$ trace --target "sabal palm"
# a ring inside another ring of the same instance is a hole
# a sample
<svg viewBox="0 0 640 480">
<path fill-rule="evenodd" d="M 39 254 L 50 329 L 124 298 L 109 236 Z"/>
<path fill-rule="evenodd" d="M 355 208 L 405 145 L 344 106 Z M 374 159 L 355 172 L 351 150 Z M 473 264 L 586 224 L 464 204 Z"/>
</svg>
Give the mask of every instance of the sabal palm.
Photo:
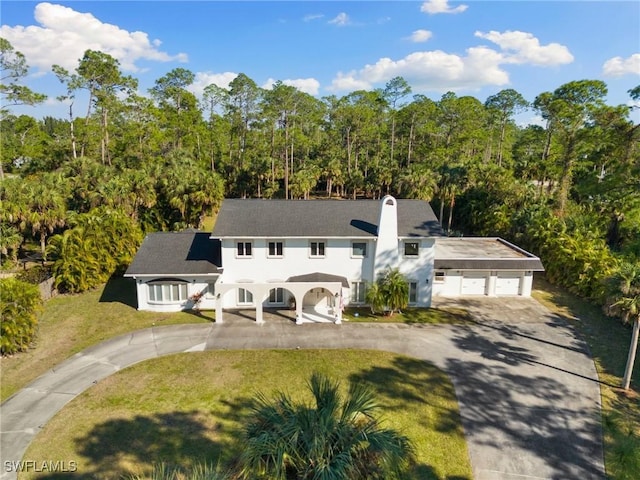
<svg viewBox="0 0 640 480">
<path fill-rule="evenodd" d="M 12 260 L 17 263 L 17 258 L 18 250 L 23 240 L 23 237 L 20 233 L 14 226 L 3 223 L 0 223 L 0 255 L 8 256 L 10 251 L 12 254 Z"/>
<path fill-rule="evenodd" d="M 58 174 L 49 173 L 38 177 L 29 177 L 10 182 L 3 186 L 2 193 L 2 216 L 4 220 L 16 226 L 22 231 L 30 229 L 33 235 L 39 237 L 43 257 L 46 258 L 46 239 L 55 229 L 65 225 L 67 215 L 66 208 L 66 201 L 69 191 L 68 181 Z"/>
<path fill-rule="evenodd" d="M 393 430 L 382 428 L 376 414 L 379 406 L 371 390 L 360 384 L 350 384 L 347 395 L 343 398 L 339 392 L 339 383 L 330 381 L 326 376 L 314 373 L 307 384 L 313 396 L 313 404 L 296 403 L 286 393 L 279 393 L 273 401 L 262 395 L 258 396 L 252 419 L 246 428 L 246 436 L 242 458 L 244 478 L 267 478 L 275 480 L 293 479 L 336 480 L 383 479 L 395 478 L 412 455 L 412 448 L 408 439 Z"/>
<path fill-rule="evenodd" d="M 232 480 L 232 474 L 223 471 L 219 468 L 208 464 L 197 463 L 193 468 L 183 468 L 171 466 L 163 463 L 153 465 L 153 471 L 148 475 L 143 475 L 135 474 L 124 477 L 128 480 Z"/>
</svg>

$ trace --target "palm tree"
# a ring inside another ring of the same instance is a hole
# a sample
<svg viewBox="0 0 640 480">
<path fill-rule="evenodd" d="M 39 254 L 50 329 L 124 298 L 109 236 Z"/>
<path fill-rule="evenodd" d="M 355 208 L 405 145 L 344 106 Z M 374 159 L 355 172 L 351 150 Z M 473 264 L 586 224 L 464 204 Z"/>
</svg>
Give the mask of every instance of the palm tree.
<svg viewBox="0 0 640 480">
<path fill-rule="evenodd" d="M 341 384 L 333 382 L 323 375 L 314 373 L 307 384 L 313 396 L 314 404 L 296 403 L 287 394 L 280 392 L 273 401 L 259 393 L 253 411 L 253 416 L 245 430 L 244 450 L 242 456 L 244 478 L 266 478 L 274 480 L 300 479 L 339 480 L 388 479 L 397 478 L 414 453 L 408 439 L 393 430 L 382 428 L 375 413 L 379 406 L 371 390 L 361 384 L 350 383 L 347 395 L 343 398 L 339 392 Z"/>
<path fill-rule="evenodd" d="M 152 472 L 148 475 L 133 474 L 125 477 L 128 480 L 231 480 L 232 476 L 230 473 L 222 471 L 219 467 L 215 467 L 208 464 L 197 463 L 194 467 L 185 469 L 175 466 L 171 466 L 163 463 L 154 464 Z"/>
<path fill-rule="evenodd" d="M 100 207 L 84 214 L 72 215 L 69 220 L 70 228 L 52 238 L 47 249 L 55 259 L 53 269 L 56 287 L 71 292 L 81 292 L 94 287 L 107 280 L 112 274 L 130 263 L 142 239 L 142 234 L 137 224 L 123 211 Z"/>
<path fill-rule="evenodd" d="M 385 306 L 385 302 L 378 282 L 374 282 L 367 286 L 366 296 L 366 300 L 370 307 L 372 314 L 383 311 Z"/>
<path fill-rule="evenodd" d="M 68 181 L 61 175 L 52 173 L 36 177 L 30 177 L 24 180 L 21 193 L 22 197 L 21 205 L 25 210 L 20 213 L 21 224 L 31 227 L 32 234 L 39 237 L 42 256 L 46 261 L 46 238 L 57 229 L 63 227 L 66 223 L 67 215 L 66 204 L 69 187 Z"/>
<path fill-rule="evenodd" d="M 633 322 L 633 331 L 622 385 L 623 389 L 628 390 L 630 386 L 640 331 L 640 263 L 627 262 L 622 264 L 615 275 L 610 280 L 609 286 L 611 297 L 610 306 L 614 312 L 621 313 L 624 323 Z"/>
<path fill-rule="evenodd" d="M 9 252 L 11 252 L 11 256 L 13 263 L 17 262 L 18 250 L 23 241 L 23 237 L 18 230 L 14 226 L 3 223 L 0 223 L 0 264 L 2 255 L 9 257 Z"/>
<path fill-rule="evenodd" d="M 393 314 L 395 310 L 399 311 L 408 305 L 409 286 L 406 278 L 400 273 L 398 269 L 388 269 L 378 281 L 380 290 L 385 304 L 390 310 L 390 314 Z"/>
</svg>

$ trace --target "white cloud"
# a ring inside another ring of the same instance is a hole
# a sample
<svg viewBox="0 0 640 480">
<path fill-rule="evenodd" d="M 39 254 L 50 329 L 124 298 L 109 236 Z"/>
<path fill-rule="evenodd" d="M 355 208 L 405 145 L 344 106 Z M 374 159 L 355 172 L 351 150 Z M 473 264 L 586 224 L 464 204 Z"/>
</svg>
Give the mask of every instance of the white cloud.
<svg viewBox="0 0 640 480">
<path fill-rule="evenodd" d="M 225 72 L 221 73 L 207 72 L 196 72 L 193 84 L 188 87 L 188 90 L 195 94 L 197 97 L 201 98 L 204 90 L 209 85 L 214 84 L 224 89 L 228 90 L 231 82 L 236 78 L 238 74 L 234 72 Z M 282 80 L 283 84 L 295 87 L 301 91 L 313 95 L 319 94 L 320 84 L 315 78 L 304 78 L 302 79 L 290 79 Z M 277 80 L 270 78 L 260 87 L 266 89 L 272 89 L 273 85 Z"/>
<path fill-rule="evenodd" d="M 538 39 L 529 33 L 508 31 L 503 33 L 493 31 L 488 33 L 476 32 L 475 36 L 492 41 L 500 47 L 500 51 L 484 46 L 476 46 L 467 49 L 464 55 L 449 53 L 439 50 L 414 52 L 400 59 L 381 58 L 376 63 L 366 65 L 361 69 L 338 73 L 327 89 L 335 91 L 345 91 L 359 89 L 371 89 L 375 85 L 380 85 L 397 76 L 402 76 L 418 91 L 476 90 L 488 86 L 503 86 L 509 83 L 509 73 L 502 67 L 512 64 L 524 64 L 536 66 L 546 66 L 564 64 L 573 61 L 573 57 L 565 46 L 554 43 L 541 46 Z M 411 38 L 421 36 L 415 31 Z"/>
<path fill-rule="evenodd" d="M 303 17 L 303 21 L 305 22 L 309 22 L 315 20 L 322 19 L 326 15 L 322 14 L 308 14 Z"/>
<path fill-rule="evenodd" d="M 232 72 L 215 73 L 211 72 L 197 72 L 193 83 L 189 86 L 188 90 L 195 94 L 197 97 L 201 97 L 205 88 L 210 85 L 214 84 L 221 88 L 228 89 L 230 84 L 238 75 L 238 73 Z"/>
<path fill-rule="evenodd" d="M 518 31 L 507 31 L 502 33 L 495 31 L 491 31 L 487 33 L 477 31 L 474 36 L 488 40 L 498 45 L 501 49 L 507 53 L 505 57 L 508 63 L 524 64 L 522 63 L 544 66 L 567 64 L 572 62 L 574 58 L 567 47 L 556 43 L 552 43 L 545 45 L 540 45 L 539 40 L 530 33 Z"/>
<path fill-rule="evenodd" d="M 439 50 L 433 51 L 414 52 L 399 60 L 393 60 L 389 58 L 382 58 L 372 65 L 367 65 L 359 70 L 354 70 L 347 73 L 339 72 L 328 90 L 339 91 L 361 89 L 371 89 L 374 84 L 382 84 L 397 76 L 402 76 L 417 90 L 441 91 L 466 89 L 476 89 L 488 85 L 505 86 L 509 81 L 508 73 L 500 68 L 503 58 L 501 54 L 485 47 L 475 47 L 467 50 L 466 56 L 460 56 L 444 52 Z"/>
<path fill-rule="evenodd" d="M 640 53 L 636 53 L 625 59 L 619 56 L 611 58 L 604 63 L 602 69 L 604 75 L 610 77 L 620 77 L 628 74 L 635 75 L 640 75 Z"/>
<path fill-rule="evenodd" d="M 540 126 L 541 127 L 545 127 L 547 122 L 539 115 L 536 114 L 532 115 L 524 116 L 516 122 L 518 126 L 524 128 L 530 125 Z"/>
<path fill-rule="evenodd" d="M 292 86 L 296 88 L 302 92 L 315 96 L 319 93 L 320 83 L 316 79 L 312 78 L 307 78 L 303 79 L 291 79 L 281 80 L 284 85 Z M 271 90 L 276 80 L 270 77 L 262 86 L 262 88 Z"/>
<path fill-rule="evenodd" d="M 357 79 L 358 74 L 354 70 L 346 74 L 342 72 L 338 72 L 337 76 L 332 81 L 332 85 L 326 88 L 331 91 L 345 91 L 368 90 L 372 88 L 372 85 L 367 80 Z"/>
<path fill-rule="evenodd" d="M 421 29 L 414 31 L 409 38 L 412 42 L 417 43 L 422 43 L 427 41 L 432 38 L 433 34 L 432 32 L 427 30 Z"/>
<path fill-rule="evenodd" d="M 75 69 L 79 60 L 87 49 L 99 50 L 108 54 L 119 60 L 123 71 L 139 72 L 136 62 L 141 59 L 164 62 L 173 61 L 186 62 L 188 59 L 186 54 L 171 55 L 159 49 L 161 42 L 157 40 L 150 40 L 146 33 L 138 31 L 130 32 L 112 24 L 104 23 L 89 13 L 80 13 L 68 7 L 46 3 L 38 3 L 34 11 L 35 19 L 40 26 L 15 26 L 1 25 L 0 35 L 11 43 L 15 49 L 23 53 L 29 65 L 43 71 L 48 71 L 53 64 L 59 64 L 69 70 Z"/>
<path fill-rule="evenodd" d="M 334 18 L 327 23 L 332 24 L 338 26 L 346 26 L 350 24 L 351 22 L 349 17 L 345 12 L 341 12 Z"/>
<path fill-rule="evenodd" d="M 448 6 L 448 0 L 428 0 L 423 3 L 421 7 L 421 12 L 427 13 L 431 15 L 443 13 L 448 14 L 455 14 L 464 12 L 469 6 L 462 4 L 455 7 Z"/>
</svg>

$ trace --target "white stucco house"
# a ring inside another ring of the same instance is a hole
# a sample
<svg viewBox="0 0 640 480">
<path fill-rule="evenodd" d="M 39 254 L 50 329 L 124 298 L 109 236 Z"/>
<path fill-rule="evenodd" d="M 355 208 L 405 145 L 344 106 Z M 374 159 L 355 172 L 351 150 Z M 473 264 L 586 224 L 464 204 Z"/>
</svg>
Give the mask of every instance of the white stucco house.
<svg viewBox="0 0 640 480">
<path fill-rule="evenodd" d="M 124 276 L 136 279 L 138 309 L 167 312 L 193 308 L 216 310 L 216 322 L 222 322 L 224 309 L 255 309 L 256 322 L 263 322 L 263 308 L 295 307 L 297 322 L 307 319 L 324 319 L 340 323 L 344 305 L 364 305 L 366 289 L 386 268 L 398 268 L 409 281 L 409 305 L 429 308 L 433 296 L 500 295 L 530 296 L 533 271 L 543 270 L 540 260 L 533 255 L 499 238 L 450 238 L 445 236 L 429 202 L 398 199 L 387 196 L 380 200 L 288 200 L 228 199 L 223 202 L 212 233 L 199 232 L 155 233 L 147 236 Z"/>
</svg>

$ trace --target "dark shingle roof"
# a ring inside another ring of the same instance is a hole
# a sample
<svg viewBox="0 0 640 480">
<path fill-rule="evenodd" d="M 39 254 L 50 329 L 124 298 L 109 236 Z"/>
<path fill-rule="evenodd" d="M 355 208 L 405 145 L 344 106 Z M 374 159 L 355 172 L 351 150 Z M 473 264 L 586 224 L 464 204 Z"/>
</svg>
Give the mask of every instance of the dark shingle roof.
<svg viewBox="0 0 640 480">
<path fill-rule="evenodd" d="M 158 232 L 148 234 L 124 276 L 149 275 L 192 275 L 216 273 L 221 265 L 220 241 L 210 239 L 210 234 L 203 232 Z"/>
<path fill-rule="evenodd" d="M 213 238 L 262 237 L 306 237 L 310 238 L 333 237 L 367 237 L 376 236 L 381 206 L 381 200 L 269 200 L 247 199 L 228 199 L 223 202 L 212 234 Z M 425 201 L 415 200 L 397 200 L 398 222 L 398 236 L 403 237 L 429 237 L 442 235 L 442 229 L 429 203 Z"/>
</svg>

